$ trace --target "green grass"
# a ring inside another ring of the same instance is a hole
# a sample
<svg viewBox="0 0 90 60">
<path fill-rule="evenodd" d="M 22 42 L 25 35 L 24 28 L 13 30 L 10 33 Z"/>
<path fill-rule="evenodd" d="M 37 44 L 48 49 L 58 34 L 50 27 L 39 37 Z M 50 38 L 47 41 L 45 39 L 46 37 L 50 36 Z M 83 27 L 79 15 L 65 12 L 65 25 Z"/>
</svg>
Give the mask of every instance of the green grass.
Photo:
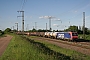
<svg viewBox="0 0 90 60">
<path fill-rule="evenodd" d="M 45 60 L 46 57 L 48 57 L 38 51 L 37 49 L 32 46 L 34 45 L 30 45 L 30 43 L 23 39 L 19 36 L 17 36 L 13 37 L 13 38 L 8 46 L 7 50 L 5 52 L 0 59 L 1 60 L 37 60 L 35 59 L 39 60 L 44 59 Z M 43 57 L 43 58 L 42 59 L 42 57 Z"/>
<path fill-rule="evenodd" d="M 90 56 L 82 54 L 73 50 L 62 48 L 50 43 L 43 40 L 36 40 L 34 41 L 39 42 L 45 44 L 45 46 L 46 46 L 52 50 L 58 52 L 67 56 L 70 56 L 71 59 L 82 60 L 90 60 Z M 30 38 L 31 39 L 36 37 L 32 36 L 28 38 Z"/>
<path fill-rule="evenodd" d="M 85 40 L 90 40 L 90 33 L 89 35 L 85 35 Z M 84 36 L 82 35 L 84 34 L 79 34 L 79 36 L 78 34 L 79 38 Z"/>
<path fill-rule="evenodd" d="M 13 35 L 13 37 L 10 43 L 4 53 L 0 58 L 0 60 L 60 60 L 58 59 L 57 58 L 55 54 L 55 51 L 53 55 L 46 53 L 48 54 L 44 54 L 48 51 L 45 49 L 46 50 L 43 49 L 38 48 L 41 46 L 42 47 L 41 45 L 43 45 L 43 47 L 48 49 L 50 48 L 48 48 L 42 44 L 38 43 L 33 41 L 33 44 L 31 39 L 31 42 L 28 42 L 30 41 L 25 38 L 17 35 Z M 66 59 L 67 57 L 68 56 L 64 56 L 63 54 L 61 54 L 62 56 L 59 57 L 63 57 L 59 59 L 61 60 L 71 60 L 69 59 L 70 58 Z M 50 53 L 52 50 L 49 50 Z M 56 53 L 58 54 L 57 51 Z"/>
<path fill-rule="evenodd" d="M 37 40 L 31 40 L 31 38 L 36 38 L 34 36 L 30 37 L 27 37 L 27 38 L 24 36 L 17 35 L 13 34 L 10 34 L 14 36 L 13 37 L 4 53 L 0 58 L 0 60 L 89 60 L 90 58 L 89 56 L 84 55 L 80 53 L 75 52 L 75 51 L 62 48 L 57 46 L 53 44 L 48 43 L 48 42 Z"/>
</svg>

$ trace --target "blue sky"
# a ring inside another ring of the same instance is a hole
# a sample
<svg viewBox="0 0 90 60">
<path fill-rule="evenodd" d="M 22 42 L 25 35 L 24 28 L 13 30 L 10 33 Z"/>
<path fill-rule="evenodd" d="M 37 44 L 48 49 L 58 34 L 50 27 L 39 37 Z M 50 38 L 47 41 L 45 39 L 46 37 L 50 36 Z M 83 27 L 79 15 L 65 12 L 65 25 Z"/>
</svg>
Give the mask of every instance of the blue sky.
<svg viewBox="0 0 90 60">
<path fill-rule="evenodd" d="M 22 28 L 22 19 L 21 17 L 17 18 L 17 16 L 21 16 L 21 13 L 19 13 L 16 11 L 22 10 L 26 11 L 24 13 L 25 26 L 25 30 L 32 29 L 34 26 L 35 28 L 35 22 L 37 22 L 36 25 L 37 25 L 37 29 L 46 29 L 46 24 L 47 22 L 47 27 L 49 30 L 49 20 L 45 18 L 40 18 L 38 17 L 47 16 L 51 16 L 56 17 L 52 19 L 51 24 L 51 28 L 54 30 L 62 30 L 67 28 L 71 25 L 82 26 L 83 24 L 83 12 L 85 12 L 85 26 L 88 28 L 90 28 L 90 23 L 89 25 L 90 19 L 90 0 L 4 0 L 0 0 L 0 29 L 3 30 L 7 28 L 12 28 L 14 25 L 14 29 L 16 29 L 16 24 L 14 23 L 18 22 L 19 26 L 19 30 L 23 29 Z M 56 20 L 59 19 L 61 20 Z M 23 2 L 25 1 L 25 3 Z"/>
</svg>

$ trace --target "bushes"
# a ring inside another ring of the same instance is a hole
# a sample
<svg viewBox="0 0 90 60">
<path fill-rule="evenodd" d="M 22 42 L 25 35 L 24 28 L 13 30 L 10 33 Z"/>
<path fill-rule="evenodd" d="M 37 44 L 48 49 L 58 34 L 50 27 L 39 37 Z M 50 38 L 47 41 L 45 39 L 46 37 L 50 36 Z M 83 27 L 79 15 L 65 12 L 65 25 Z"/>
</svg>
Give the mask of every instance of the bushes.
<svg viewBox="0 0 90 60">
<path fill-rule="evenodd" d="M 4 32 L 0 30 L 0 35 L 1 37 L 4 33 Z"/>
<path fill-rule="evenodd" d="M 22 38 L 27 40 L 28 41 L 32 44 L 33 44 L 34 47 L 38 49 L 40 49 L 38 50 L 46 55 L 52 56 L 53 57 L 57 60 L 71 60 L 70 57 L 71 56 L 67 56 L 58 52 L 52 50 L 46 46 L 42 43 L 38 42 L 34 42 L 36 41 L 30 39 L 23 36 L 22 37 Z"/>
</svg>

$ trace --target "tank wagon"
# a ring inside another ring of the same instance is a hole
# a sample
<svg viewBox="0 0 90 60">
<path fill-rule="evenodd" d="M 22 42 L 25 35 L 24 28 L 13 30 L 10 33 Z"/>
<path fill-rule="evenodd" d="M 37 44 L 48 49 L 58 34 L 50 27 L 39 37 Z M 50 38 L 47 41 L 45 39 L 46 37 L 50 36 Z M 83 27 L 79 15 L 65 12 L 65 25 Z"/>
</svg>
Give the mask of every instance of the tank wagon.
<svg viewBox="0 0 90 60">
<path fill-rule="evenodd" d="M 45 33 L 44 37 L 49 38 L 50 38 L 50 33 L 52 32 L 45 32 Z"/>
<path fill-rule="evenodd" d="M 58 39 L 57 38 L 57 33 L 60 33 L 58 32 L 51 32 L 50 34 L 50 38 Z"/>
</svg>

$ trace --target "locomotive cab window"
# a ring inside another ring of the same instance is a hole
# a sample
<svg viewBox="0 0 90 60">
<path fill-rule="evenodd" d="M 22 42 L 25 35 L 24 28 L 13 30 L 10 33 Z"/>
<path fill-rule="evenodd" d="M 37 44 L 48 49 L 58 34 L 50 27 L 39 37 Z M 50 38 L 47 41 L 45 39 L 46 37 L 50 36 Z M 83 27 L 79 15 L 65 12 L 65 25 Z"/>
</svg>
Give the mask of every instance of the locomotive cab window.
<svg viewBox="0 0 90 60">
<path fill-rule="evenodd" d="M 78 34 L 76 33 L 72 33 L 72 36 L 78 36 Z"/>
</svg>

